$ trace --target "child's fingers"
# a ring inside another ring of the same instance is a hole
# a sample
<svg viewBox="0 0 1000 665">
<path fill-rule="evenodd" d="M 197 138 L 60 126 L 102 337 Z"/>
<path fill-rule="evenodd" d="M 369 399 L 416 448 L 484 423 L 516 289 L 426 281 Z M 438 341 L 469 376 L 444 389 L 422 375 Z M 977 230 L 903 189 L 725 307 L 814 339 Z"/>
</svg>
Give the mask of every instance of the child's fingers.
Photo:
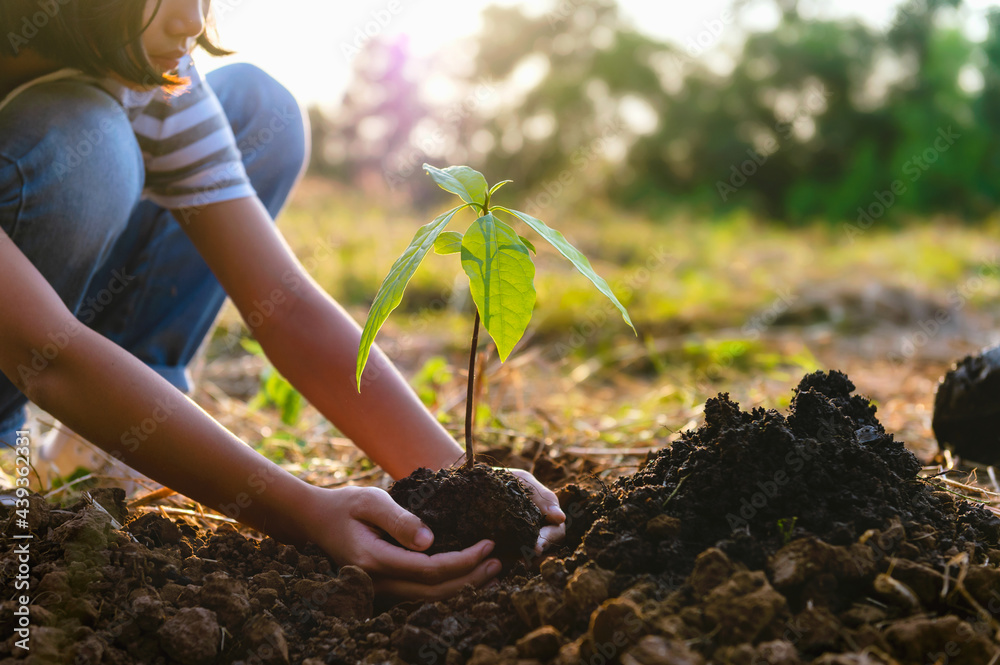
<svg viewBox="0 0 1000 665">
<path fill-rule="evenodd" d="M 532 492 L 532 500 L 545 515 L 549 523 L 559 524 L 565 521 L 566 517 L 560 507 L 557 496 L 549 489 L 543 485 L 531 474 L 521 469 L 509 469 L 510 472 L 524 482 Z"/>
<path fill-rule="evenodd" d="M 542 527 L 539 534 L 536 544 L 535 551 L 540 554 L 550 547 L 564 540 L 565 536 L 565 524 L 559 524 Z"/>
<path fill-rule="evenodd" d="M 398 598 L 435 600 L 455 596 L 467 583 L 477 587 L 481 586 L 497 575 L 501 567 L 500 562 L 494 559 L 490 559 L 482 562 L 471 571 L 460 577 L 436 584 L 423 581 L 414 581 L 403 579 L 380 578 L 374 579 L 375 593 L 391 595 Z"/>
<path fill-rule="evenodd" d="M 467 576 L 478 567 L 493 549 L 493 542 L 485 540 L 463 550 L 456 552 L 445 552 L 430 556 L 416 552 L 408 551 L 384 541 L 375 542 L 368 548 L 368 552 L 375 562 L 372 571 L 378 575 L 395 579 L 412 581 L 430 585 L 436 585 Z"/>
<path fill-rule="evenodd" d="M 391 537 L 408 549 L 419 551 L 427 549 L 433 542 L 434 536 L 430 529 L 417 517 L 396 504 L 387 492 L 371 487 L 372 491 L 366 493 L 363 500 L 357 506 L 355 517 L 375 525 L 387 532 Z"/>
</svg>

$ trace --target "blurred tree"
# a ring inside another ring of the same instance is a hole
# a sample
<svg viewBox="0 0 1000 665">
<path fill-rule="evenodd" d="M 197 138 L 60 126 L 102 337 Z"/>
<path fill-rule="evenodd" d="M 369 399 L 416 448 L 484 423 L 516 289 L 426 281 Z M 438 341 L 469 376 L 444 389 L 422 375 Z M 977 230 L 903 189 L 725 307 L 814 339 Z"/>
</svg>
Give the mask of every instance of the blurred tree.
<svg viewBox="0 0 1000 665">
<path fill-rule="evenodd" d="M 705 30 L 679 46 L 657 42 L 623 21 L 613 0 L 560 1 L 545 13 L 528 13 L 519 7 L 491 7 L 484 11 L 484 31 L 473 44 L 454 49 L 475 57 L 418 63 L 406 55 L 405 44 L 376 42 L 356 61 L 356 78 L 336 119 L 325 122 L 317 167 L 348 179 L 375 172 L 390 186 L 413 186 L 415 192 L 434 192 L 418 174 L 420 162 L 463 163 L 514 180 L 535 193 L 528 202 L 537 209 L 605 193 L 621 204 L 656 210 L 683 205 L 710 212 L 744 206 L 789 222 L 814 218 L 870 224 L 890 210 L 924 214 L 943 211 L 977 217 L 997 207 L 1000 175 L 1000 14 L 990 16 L 990 35 L 982 45 L 970 42 L 959 27 L 961 0 L 911 0 L 899 6 L 891 25 L 881 32 L 856 20 L 810 20 L 803 17 L 796 0 L 772 0 L 781 17 L 773 31 L 754 32 L 744 29 L 741 5 L 705 23 Z M 457 93 L 445 97 L 427 92 L 449 65 L 448 80 Z"/>
</svg>

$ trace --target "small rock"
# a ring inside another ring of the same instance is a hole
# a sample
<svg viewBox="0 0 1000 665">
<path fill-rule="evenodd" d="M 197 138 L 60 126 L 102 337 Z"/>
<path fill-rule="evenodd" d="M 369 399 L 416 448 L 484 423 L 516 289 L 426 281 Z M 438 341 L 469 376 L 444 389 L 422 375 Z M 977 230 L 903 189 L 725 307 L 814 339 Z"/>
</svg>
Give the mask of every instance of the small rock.
<svg viewBox="0 0 1000 665">
<path fill-rule="evenodd" d="M 565 564 L 562 560 L 555 557 L 548 557 L 541 562 L 540 567 L 540 572 L 543 579 L 549 584 L 556 588 L 562 588 L 565 584 L 569 576 Z"/>
<path fill-rule="evenodd" d="M 551 626 L 544 626 L 529 633 L 517 641 L 516 645 L 520 658 L 530 658 L 542 660 L 547 660 L 553 657 L 558 653 L 563 641 L 561 633 Z"/>
<path fill-rule="evenodd" d="M 31 627 L 30 645 L 31 663 L 60 663 L 64 662 L 66 650 L 69 646 L 67 633 L 60 628 L 41 626 Z"/>
<path fill-rule="evenodd" d="M 823 607 L 807 607 L 793 618 L 784 632 L 785 636 L 796 640 L 796 647 L 804 652 L 819 653 L 836 650 L 841 641 L 842 626 L 836 617 Z M 791 650 L 795 654 L 795 647 Z"/>
<path fill-rule="evenodd" d="M 59 570 L 48 573 L 43 577 L 34 591 L 34 595 L 41 601 L 40 604 L 46 607 L 54 608 L 58 607 L 73 595 L 69 580 L 69 576 L 67 572 L 63 570 Z"/>
<path fill-rule="evenodd" d="M 250 583 L 259 587 L 274 589 L 278 594 L 279 598 L 284 597 L 286 590 L 286 586 L 284 581 L 280 575 L 274 570 L 270 570 L 257 574 L 250 578 Z"/>
<path fill-rule="evenodd" d="M 158 632 L 160 646 L 170 657 L 185 665 L 209 665 L 216 658 L 220 640 L 220 628 L 215 613 L 206 608 L 182 608 L 176 615 L 165 622 Z"/>
<path fill-rule="evenodd" d="M 262 587 L 254 594 L 253 599 L 255 601 L 259 604 L 261 610 L 271 610 L 278 601 L 278 593 L 274 588 Z"/>
<path fill-rule="evenodd" d="M 762 571 L 741 571 L 734 574 L 731 579 L 715 588 L 705 597 L 703 613 L 712 629 L 719 628 L 715 640 L 722 645 L 756 641 L 771 623 L 787 616 L 787 604 L 785 598 L 771 587 Z"/>
<path fill-rule="evenodd" d="M 480 644 L 475 646 L 471 656 L 466 665 L 496 665 L 499 661 L 499 655 L 496 650 L 488 646 Z"/>
<path fill-rule="evenodd" d="M 528 628 L 537 628 L 545 625 L 564 626 L 571 620 L 571 612 L 563 600 L 563 596 L 543 580 L 536 579 L 527 583 L 523 588 L 516 591 L 510 597 L 511 603 L 515 611 Z"/>
<path fill-rule="evenodd" d="M 580 612 L 590 612 L 599 604 L 608 598 L 610 593 L 609 586 L 614 576 L 613 572 L 589 564 L 576 570 L 568 580 L 565 591 L 566 602 L 572 608 Z"/>
<path fill-rule="evenodd" d="M 557 665 L 579 665 L 579 663 L 584 662 L 581 657 L 582 643 L 585 638 L 583 636 L 575 641 L 564 644 L 561 648 L 556 658 L 553 662 Z"/>
<path fill-rule="evenodd" d="M 368 574 L 363 570 L 355 566 L 345 566 L 340 569 L 337 577 L 326 584 L 325 588 L 329 596 L 324 608 L 326 612 L 345 620 L 362 621 L 372 617 L 374 598 L 374 591 L 372 581 Z"/>
<path fill-rule="evenodd" d="M 250 614 L 250 605 L 246 589 L 241 581 L 231 578 L 223 572 L 216 572 L 208 575 L 198 594 L 197 600 L 198 604 L 214 612 L 219 622 L 233 634 L 237 633 Z"/>
<path fill-rule="evenodd" d="M 252 654 L 247 658 L 252 662 L 267 665 L 287 665 L 289 661 L 288 646 L 283 630 L 277 622 L 261 614 L 250 619 L 244 627 L 243 632 L 243 638 L 249 646 Z"/>
<path fill-rule="evenodd" d="M 628 650 L 621 658 L 621 665 L 704 665 L 704 658 L 699 654 L 691 650 L 684 641 L 670 640 L 660 636 L 649 635 L 642 638 L 639 643 Z"/>
<path fill-rule="evenodd" d="M 716 548 L 709 548 L 703 552 L 696 558 L 693 570 L 689 576 L 688 581 L 692 588 L 696 597 L 701 597 L 730 578 L 734 570 L 734 565 L 722 551 Z"/>
<path fill-rule="evenodd" d="M 865 653 L 846 653 L 844 654 L 825 654 L 812 661 L 810 665 L 885 665 L 885 661 Z"/>
<path fill-rule="evenodd" d="M 645 624 L 641 616 L 640 608 L 634 602 L 620 598 L 615 598 L 605 602 L 596 610 L 591 615 L 588 631 L 594 644 L 601 645 L 612 645 L 620 647 L 635 640 L 645 630 Z"/>
<path fill-rule="evenodd" d="M 65 548 L 69 559 L 70 550 L 74 550 L 77 555 L 68 560 L 92 560 L 94 552 L 105 549 L 108 545 L 109 535 L 111 531 L 109 515 L 89 506 L 83 509 L 74 517 L 53 530 L 49 537 L 50 541 L 57 543 Z"/>
<path fill-rule="evenodd" d="M 989 662 L 995 657 L 996 649 L 987 636 L 968 623 L 953 615 L 936 618 L 919 617 L 903 620 L 890 625 L 885 631 L 885 637 L 898 660 L 908 662 L 934 662 L 936 658 L 951 665 L 981 665 Z"/>
<path fill-rule="evenodd" d="M 770 665 L 801 665 L 801 661 L 796 646 L 790 642 L 783 640 L 775 640 L 757 645 L 755 649 L 754 658 L 751 662 Z"/>
<path fill-rule="evenodd" d="M 136 618 L 136 622 L 141 630 L 145 632 L 153 632 L 159 629 L 165 619 L 165 614 L 162 601 L 151 595 L 145 594 L 135 597 L 132 601 L 132 611 Z"/>
<path fill-rule="evenodd" d="M 646 535 L 652 539 L 657 540 L 662 540 L 674 538 L 680 533 L 681 522 L 678 518 L 662 514 L 654 517 L 647 522 L 645 526 Z"/>
<path fill-rule="evenodd" d="M 91 636 L 76 644 L 71 652 L 72 662 L 76 665 L 100 665 L 105 649 L 105 644 L 102 640 L 95 636 Z"/>
</svg>

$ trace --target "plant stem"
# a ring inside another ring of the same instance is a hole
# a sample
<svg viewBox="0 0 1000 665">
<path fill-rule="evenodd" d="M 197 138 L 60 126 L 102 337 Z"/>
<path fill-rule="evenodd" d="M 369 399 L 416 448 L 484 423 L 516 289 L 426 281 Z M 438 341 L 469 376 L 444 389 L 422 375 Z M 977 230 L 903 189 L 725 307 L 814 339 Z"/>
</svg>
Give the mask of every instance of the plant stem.
<svg viewBox="0 0 1000 665">
<path fill-rule="evenodd" d="M 465 431 L 466 453 L 466 468 L 471 468 L 475 462 L 473 431 L 474 407 L 474 392 L 475 370 L 480 322 L 479 308 L 476 308 L 469 363 Z"/>
</svg>

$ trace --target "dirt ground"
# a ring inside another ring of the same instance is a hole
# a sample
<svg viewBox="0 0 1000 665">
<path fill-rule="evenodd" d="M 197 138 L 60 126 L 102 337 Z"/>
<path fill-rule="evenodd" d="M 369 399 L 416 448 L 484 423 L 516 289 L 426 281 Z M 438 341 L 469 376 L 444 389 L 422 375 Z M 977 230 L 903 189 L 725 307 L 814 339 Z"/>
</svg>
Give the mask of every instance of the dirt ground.
<svg viewBox="0 0 1000 665">
<path fill-rule="evenodd" d="M 499 584 L 442 602 L 392 604 L 373 595 L 370 578 L 356 567 L 337 568 L 316 549 L 297 550 L 223 522 L 211 531 L 203 521 L 153 509 L 128 510 L 121 490 L 94 490 L 93 499 L 62 508 L 35 495 L 30 502 L 32 651 L 15 655 L 16 602 L 10 594 L 0 605 L 2 662 L 98 664 L 336 663 L 519 664 L 547 663 L 849 665 L 873 663 L 987 665 L 1000 662 L 997 613 L 1000 608 L 1000 520 L 988 506 L 961 498 L 956 476 L 929 474 L 843 373 L 805 375 L 786 413 L 758 408 L 746 412 L 724 394 L 705 403 L 703 423 L 649 453 L 636 469 L 609 480 L 607 458 L 564 452 L 554 456 L 542 445 L 489 451 L 499 464 L 527 467 L 554 488 L 569 519 L 567 541 L 543 559 L 526 552 Z M 12 513 L 0 539 L 2 584 L 11 588 L 17 568 Z"/>
</svg>

